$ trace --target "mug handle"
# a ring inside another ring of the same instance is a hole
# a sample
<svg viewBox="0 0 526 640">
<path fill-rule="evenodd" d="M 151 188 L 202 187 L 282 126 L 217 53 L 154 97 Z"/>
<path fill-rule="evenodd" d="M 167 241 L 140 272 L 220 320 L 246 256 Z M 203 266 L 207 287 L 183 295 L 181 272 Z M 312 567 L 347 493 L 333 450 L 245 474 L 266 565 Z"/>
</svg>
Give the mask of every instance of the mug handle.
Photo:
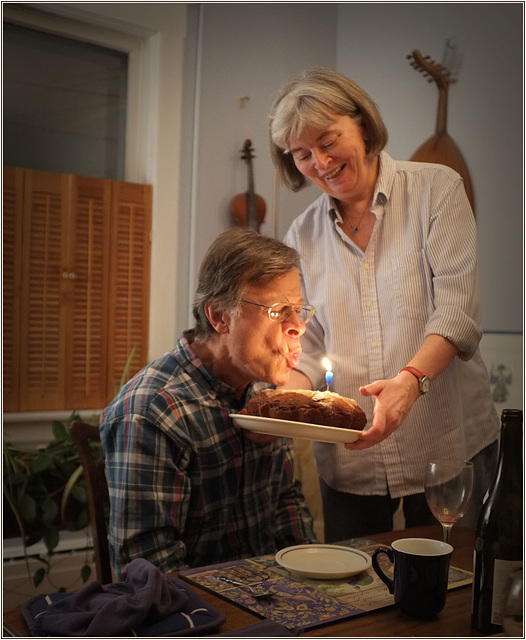
<svg viewBox="0 0 526 640">
<path fill-rule="evenodd" d="M 373 553 L 372 560 L 372 564 L 375 571 L 380 578 L 387 586 L 390 593 L 393 594 L 394 592 L 394 581 L 389 578 L 386 575 L 380 567 L 377 557 L 381 554 L 387 555 L 391 563 L 395 562 L 394 561 L 394 555 L 392 549 L 388 547 L 381 546 L 375 549 Z"/>
</svg>

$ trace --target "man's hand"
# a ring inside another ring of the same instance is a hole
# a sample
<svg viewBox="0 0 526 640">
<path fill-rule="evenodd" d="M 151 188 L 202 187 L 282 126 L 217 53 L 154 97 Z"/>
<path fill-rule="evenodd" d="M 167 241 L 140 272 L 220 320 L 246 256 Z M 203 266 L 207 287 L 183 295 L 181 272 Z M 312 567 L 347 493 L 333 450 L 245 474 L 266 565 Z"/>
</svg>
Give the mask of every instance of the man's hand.
<svg viewBox="0 0 526 640">
<path fill-rule="evenodd" d="M 264 443 L 269 442 L 278 438 L 282 436 L 280 436 L 263 434 L 249 431 L 244 428 L 243 432 L 246 437 L 251 440 L 258 443 Z M 247 415 L 247 410 L 244 408 L 238 412 L 241 415 Z M 238 428 L 234 421 L 234 426 Z"/>
<path fill-rule="evenodd" d="M 244 429 L 244 435 L 249 439 L 255 442 L 260 443 L 266 443 L 279 438 L 283 436 L 269 435 L 260 433 L 252 432 Z"/>
</svg>

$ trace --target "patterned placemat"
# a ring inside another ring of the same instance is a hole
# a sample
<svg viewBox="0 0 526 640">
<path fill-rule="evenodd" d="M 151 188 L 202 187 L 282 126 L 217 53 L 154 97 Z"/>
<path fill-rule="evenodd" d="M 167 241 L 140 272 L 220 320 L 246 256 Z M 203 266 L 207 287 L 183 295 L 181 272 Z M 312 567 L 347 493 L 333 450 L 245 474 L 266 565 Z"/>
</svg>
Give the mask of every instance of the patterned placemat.
<svg viewBox="0 0 526 640">
<path fill-rule="evenodd" d="M 293 631 L 298 632 L 376 610 L 394 604 L 394 598 L 372 568 L 352 577 L 338 580 L 323 580 L 308 578 L 290 572 L 279 565 L 273 555 L 269 555 L 180 571 L 180 577 L 232 602 L 259 616 L 269 619 Z M 449 590 L 472 583 L 472 574 L 451 566 L 449 574 Z M 221 577 L 237 580 L 248 585 L 264 586 L 275 594 L 269 599 L 255 599 L 245 587 L 223 581 Z M 366 539 L 354 539 L 340 544 L 361 550 L 371 555 L 380 544 Z M 387 574 L 393 568 L 383 553 L 378 560 Z"/>
</svg>

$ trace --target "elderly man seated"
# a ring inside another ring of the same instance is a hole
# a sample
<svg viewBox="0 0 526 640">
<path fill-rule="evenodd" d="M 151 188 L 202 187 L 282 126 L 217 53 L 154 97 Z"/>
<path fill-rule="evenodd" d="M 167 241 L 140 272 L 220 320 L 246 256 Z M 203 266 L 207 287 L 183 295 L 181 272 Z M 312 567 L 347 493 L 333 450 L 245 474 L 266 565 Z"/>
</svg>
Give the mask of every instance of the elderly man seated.
<svg viewBox="0 0 526 640">
<path fill-rule="evenodd" d="M 274 552 L 289 545 L 315 542 L 311 518 L 299 486 L 293 475 L 293 462 L 288 440 L 267 438 L 236 428 L 228 414 L 240 412 L 253 395 L 270 385 L 284 385 L 300 359 L 300 338 L 315 310 L 303 303 L 296 251 L 276 240 L 239 227 L 221 234 L 211 246 L 201 266 L 193 308 L 196 328 L 183 332 L 175 348 L 142 369 L 121 390 L 102 415 L 100 425 L 111 503 L 109 535 L 114 571 L 122 579 L 126 565 L 136 558 L 145 558 L 165 572 Z"/>
</svg>

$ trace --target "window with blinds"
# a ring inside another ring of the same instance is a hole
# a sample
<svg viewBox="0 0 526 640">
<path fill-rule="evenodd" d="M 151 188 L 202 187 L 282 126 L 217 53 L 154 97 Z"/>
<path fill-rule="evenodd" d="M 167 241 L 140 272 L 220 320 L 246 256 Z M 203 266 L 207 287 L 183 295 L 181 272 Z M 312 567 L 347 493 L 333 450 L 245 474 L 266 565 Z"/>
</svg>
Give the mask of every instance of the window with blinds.
<svg viewBox="0 0 526 640">
<path fill-rule="evenodd" d="M 122 180 L 126 177 L 124 164 L 127 104 L 128 54 L 104 47 L 13 24 L 4 19 L 2 36 L 3 124 L 3 161 L 5 165 L 48 171 Z"/>
</svg>

